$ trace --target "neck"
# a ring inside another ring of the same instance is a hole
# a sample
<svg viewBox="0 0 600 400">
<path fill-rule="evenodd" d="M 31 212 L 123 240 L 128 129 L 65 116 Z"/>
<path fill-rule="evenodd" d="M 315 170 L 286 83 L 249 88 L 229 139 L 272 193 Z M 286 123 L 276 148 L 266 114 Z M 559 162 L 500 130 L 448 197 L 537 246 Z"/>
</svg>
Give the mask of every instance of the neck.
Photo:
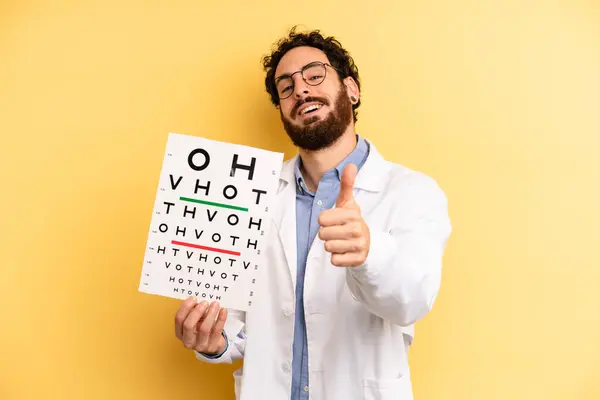
<svg viewBox="0 0 600 400">
<path fill-rule="evenodd" d="M 316 191 L 318 184 L 325 173 L 335 167 L 349 155 L 350 155 L 357 145 L 356 136 L 353 125 L 351 123 L 345 133 L 334 143 L 325 149 L 314 151 L 299 149 L 299 154 L 302 161 L 301 171 L 308 188 L 312 191 Z"/>
</svg>

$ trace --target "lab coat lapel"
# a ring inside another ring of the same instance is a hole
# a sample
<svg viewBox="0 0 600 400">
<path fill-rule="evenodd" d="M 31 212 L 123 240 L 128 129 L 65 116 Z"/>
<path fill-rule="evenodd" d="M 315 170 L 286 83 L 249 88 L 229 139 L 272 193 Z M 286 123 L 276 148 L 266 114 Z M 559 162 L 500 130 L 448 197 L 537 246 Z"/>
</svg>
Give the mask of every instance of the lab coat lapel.
<svg viewBox="0 0 600 400">
<path fill-rule="evenodd" d="M 288 161 L 283 165 L 280 180 L 280 184 L 275 204 L 276 206 L 272 216 L 277 229 L 277 234 L 282 245 L 285 256 L 285 260 L 289 270 L 293 289 L 296 285 L 297 257 L 296 220 L 296 188 L 294 176 L 294 168 L 297 156 Z"/>
</svg>

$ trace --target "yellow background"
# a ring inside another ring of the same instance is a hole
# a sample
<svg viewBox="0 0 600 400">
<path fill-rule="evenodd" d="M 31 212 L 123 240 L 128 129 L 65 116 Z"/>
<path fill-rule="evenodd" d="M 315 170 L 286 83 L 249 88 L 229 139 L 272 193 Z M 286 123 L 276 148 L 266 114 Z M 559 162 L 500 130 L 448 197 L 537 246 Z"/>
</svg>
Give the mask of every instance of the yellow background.
<svg viewBox="0 0 600 400">
<path fill-rule="evenodd" d="M 454 231 L 446 253 L 442 289 L 433 312 L 417 326 L 417 339 L 410 355 L 416 400 L 600 399 L 600 211 L 600 163 L 597 158 L 600 141 L 600 3 L 592 0 L 538 1 L 322 1 L 318 3 L 270 1 L 30 1 L 0 1 L 1 264 L 0 283 L 0 399 L 233 399 L 231 367 L 203 365 L 174 338 L 172 320 L 179 301 L 139 293 L 137 289 L 167 133 L 172 131 L 294 153 L 263 88 L 260 58 L 294 24 L 337 36 L 351 52 L 359 66 L 364 87 L 357 131 L 374 142 L 387 158 L 433 176 L 448 195 Z"/>
</svg>

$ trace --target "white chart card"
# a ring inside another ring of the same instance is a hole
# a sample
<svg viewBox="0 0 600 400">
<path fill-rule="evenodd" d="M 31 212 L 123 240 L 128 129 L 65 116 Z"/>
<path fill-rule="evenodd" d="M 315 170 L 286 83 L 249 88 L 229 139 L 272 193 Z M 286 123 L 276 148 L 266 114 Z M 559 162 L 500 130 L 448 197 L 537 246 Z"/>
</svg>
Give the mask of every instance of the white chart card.
<svg viewBox="0 0 600 400">
<path fill-rule="evenodd" d="M 221 306 L 246 311 L 252 307 L 252 301 L 258 294 L 258 272 L 263 265 L 266 242 L 271 224 L 270 215 L 277 190 L 284 154 L 255 148 L 169 132 L 151 223 L 139 287 L 138 291 L 180 299 L 195 295 L 199 300 L 218 301 Z"/>
</svg>

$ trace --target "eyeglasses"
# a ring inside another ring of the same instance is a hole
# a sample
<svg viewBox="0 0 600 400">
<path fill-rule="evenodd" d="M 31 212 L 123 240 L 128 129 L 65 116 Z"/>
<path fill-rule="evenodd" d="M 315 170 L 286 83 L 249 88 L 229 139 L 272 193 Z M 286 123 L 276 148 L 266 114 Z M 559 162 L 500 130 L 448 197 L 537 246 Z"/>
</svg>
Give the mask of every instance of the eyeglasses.
<svg viewBox="0 0 600 400">
<path fill-rule="evenodd" d="M 291 96 L 294 91 L 294 83 L 293 76 L 298 73 L 301 73 L 302 78 L 308 85 L 315 86 L 319 85 L 325 80 L 327 71 L 327 66 L 339 72 L 336 68 L 327 63 L 324 63 L 317 61 L 305 65 L 302 69 L 291 74 L 285 74 L 277 78 L 275 82 L 279 99 L 282 100 Z"/>
</svg>

